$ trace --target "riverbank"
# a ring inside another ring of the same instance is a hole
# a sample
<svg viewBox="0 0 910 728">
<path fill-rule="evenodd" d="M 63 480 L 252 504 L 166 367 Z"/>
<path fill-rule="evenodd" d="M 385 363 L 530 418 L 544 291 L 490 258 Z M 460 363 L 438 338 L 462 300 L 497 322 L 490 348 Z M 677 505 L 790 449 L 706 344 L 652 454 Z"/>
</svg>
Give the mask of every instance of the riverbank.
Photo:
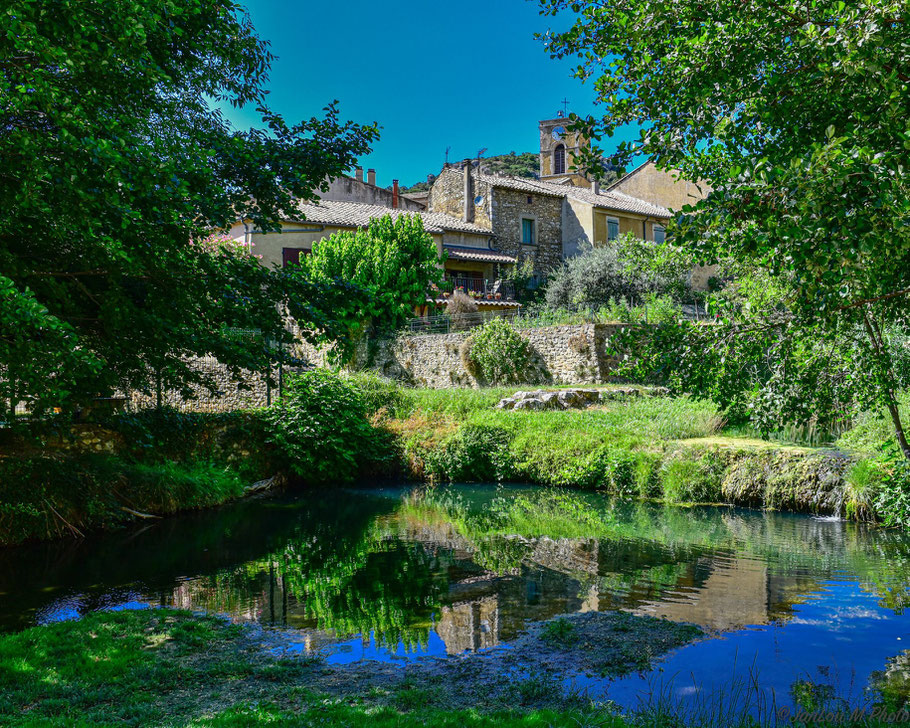
<svg viewBox="0 0 910 728">
<path fill-rule="evenodd" d="M 596 726 L 600 728 L 678 727 L 683 717 L 659 702 L 622 714 L 612 705 L 567 685 L 566 676 L 595 667 L 603 676 L 649 667 L 652 659 L 699 636 L 698 629 L 651 618 L 616 613 L 576 615 L 534 626 L 510 652 L 423 661 L 402 666 L 365 662 L 343 667 L 331 666 L 324 659 L 298 656 L 280 648 L 285 636 L 215 618 L 166 609 L 96 613 L 78 621 L 60 623 L 0 637 L 0 716 L 5 726 L 187 726 L 214 728 L 249 726 L 353 726 L 493 728 Z M 777 717 L 772 705 L 751 718 L 733 715 L 717 697 L 713 719 L 695 719 L 693 727 L 770 725 Z M 894 724 L 894 720 L 850 720 L 847 706 L 834 713 L 835 699 L 814 704 L 834 718 L 805 721 L 814 725 L 876 726 Z M 805 714 L 809 715 L 815 699 L 807 686 Z"/>
<path fill-rule="evenodd" d="M 475 482 L 527 482 L 543 485 L 594 489 L 630 499 L 648 498 L 670 503 L 720 503 L 812 513 L 874 518 L 873 495 L 851 487 L 851 471 L 860 456 L 834 447 L 808 447 L 725 433 L 723 418 L 713 405 L 683 397 L 670 397 L 649 388 L 606 387 L 598 404 L 584 409 L 560 411 L 496 410 L 496 403 L 517 389 L 461 390 L 415 390 L 404 403 L 391 408 L 382 422 L 399 438 L 408 475 L 417 480 Z"/>
<path fill-rule="evenodd" d="M 215 506 L 283 484 L 284 470 L 274 447 L 268 444 L 260 416 L 254 412 L 215 414 L 182 413 L 166 409 L 119 415 L 94 423 L 61 426 L 57 423 L 41 422 L 0 433 L 0 546 L 65 537 L 79 537 L 98 531 L 114 529 L 135 522 L 147 522 L 179 512 Z"/>
<path fill-rule="evenodd" d="M 582 409 L 557 410 L 496 409 L 497 402 L 514 394 L 519 387 L 437 390 L 404 388 L 372 375 L 336 376 L 320 372 L 301 377 L 300 391 L 270 409 L 222 414 L 190 414 L 167 410 L 121 415 L 93 425 L 7 434 L 0 444 L 0 545 L 83 534 L 196 508 L 212 507 L 293 478 L 304 484 L 345 483 L 395 477 L 420 482 L 518 482 L 598 490 L 626 499 L 652 499 L 668 503 L 720 503 L 839 516 L 903 525 L 909 514 L 905 467 L 869 454 L 883 434 L 876 420 L 865 421 L 842 437 L 845 447 L 815 447 L 765 440 L 726 430 L 724 419 L 713 405 L 645 387 L 601 387 L 598 403 Z"/>
<path fill-rule="evenodd" d="M 338 666 L 293 652 L 294 636 L 173 610 L 148 609 L 91 614 L 79 621 L 59 623 L 0 637 L 0 717 L 4 726 L 71 725 L 76 710 L 87 725 L 173 725 L 218 726 L 270 724 L 347 726 L 387 719 L 391 725 L 421 725 L 431 718 L 446 726 L 464 717 L 469 725 L 572 725 L 572 720 L 596 714 L 591 700 L 562 686 L 562 679 L 577 672 L 594 671 L 606 677 L 650 667 L 651 660 L 701 635 L 699 629 L 662 620 L 618 613 L 577 615 L 534 626 L 508 650 L 453 659 L 426 659 L 403 666 L 369 662 Z M 608 725 L 625 725 L 617 718 Z"/>
</svg>

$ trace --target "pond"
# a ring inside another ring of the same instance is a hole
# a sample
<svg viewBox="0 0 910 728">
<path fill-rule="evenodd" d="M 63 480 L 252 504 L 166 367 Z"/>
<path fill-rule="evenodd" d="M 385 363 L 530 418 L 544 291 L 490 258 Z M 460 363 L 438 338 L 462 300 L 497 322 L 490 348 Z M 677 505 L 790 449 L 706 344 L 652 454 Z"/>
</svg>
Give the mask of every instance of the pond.
<svg viewBox="0 0 910 728">
<path fill-rule="evenodd" d="M 910 683 L 910 617 L 903 612 L 910 599 L 910 538 L 903 533 L 833 519 L 719 507 L 688 508 L 614 502 L 596 494 L 517 486 L 453 486 L 315 492 L 243 501 L 223 508 L 155 522 L 140 530 L 92 539 L 20 547 L 0 552 L 0 628 L 8 631 L 79 616 L 93 610 L 159 605 L 226 614 L 233 620 L 280 628 L 290 650 L 321 655 L 336 665 L 373 659 L 400 665 L 427 656 L 448 656 L 507 647 L 530 623 L 577 612 L 620 610 L 701 625 L 709 637 L 672 652 L 652 672 L 594 684 L 578 675 L 581 687 L 599 690 L 624 706 L 646 695 L 692 696 L 727 687 L 732 676 L 756 677 L 778 696 L 790 695 L 802 682 L 822 685 L 849 699 L 860 699 L 869 685 L 904 696 Z"/>
</svg>

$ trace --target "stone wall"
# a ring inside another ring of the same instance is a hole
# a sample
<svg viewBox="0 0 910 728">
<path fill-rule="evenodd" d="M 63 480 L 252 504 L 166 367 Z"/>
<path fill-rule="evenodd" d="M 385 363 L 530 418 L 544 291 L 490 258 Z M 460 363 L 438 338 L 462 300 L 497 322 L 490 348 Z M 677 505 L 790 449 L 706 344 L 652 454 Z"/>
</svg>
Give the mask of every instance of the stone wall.
<svg viewBox="0 0 910 728">
<path fill-rule="evenodd" d="M 162 392 L 162 405 L 185 411 L 208 412 L 222 412 L 266 406 L 270 395 L 273 401 L 278 397 L 277 381 L 280 375 L 277 370 L 272 374 L 273 384 L 270 393 L 264 373 L 243 371 L 238 378 L 233 377 L 228 368 L 213 357 L 201 357 L 190 360 L 191 367 L 215 379 L 216 390 L 213 394 L 200 387 L 193 388 L 194 398 L 184 398 L 180 391 L 169 390 Z M 128 396 L 130 408 L 142 409 L 156 406 L 157 395 L 154 391 L 149 394 L 133 390 Z"/>
<path fill-rule="evenodd" d="M 528 341 L 534 353 L 531 382 L 545 384 L 584 384 L 608 382 L 613 361 L 607 353 L 609 338 L 624 325 L 600 324 L 582 324 L 527 329 L 520 332 Z M 374 348 L 369 366 L 386 376 L 418 386 L 434 388 L 459 387 L 476 387 L 482 385 L 466 370 L 465 361 L 469 347 L 466 342 L 471 332 L 423 336 L 404 336 L 378 342 Z M 366 365 L 367 361 L 360 361 L 358 365 Z"/>
<path fill-rule="evenodd" d="M 545 275 L 562 265 L 563 253 L 563 235 L 562 231 L 563 197 L 530 193 L 498 187 L 493 190 L 492 203 L 493 232 L 496 238 L 496 245 L 502 252 L 522 260 L 529 258 L 534 261 L 534 271 Z M 536 244 L 532 245 L 522 244 L 522 219 L 533 219 L 535 223 Z"/>
</svg>

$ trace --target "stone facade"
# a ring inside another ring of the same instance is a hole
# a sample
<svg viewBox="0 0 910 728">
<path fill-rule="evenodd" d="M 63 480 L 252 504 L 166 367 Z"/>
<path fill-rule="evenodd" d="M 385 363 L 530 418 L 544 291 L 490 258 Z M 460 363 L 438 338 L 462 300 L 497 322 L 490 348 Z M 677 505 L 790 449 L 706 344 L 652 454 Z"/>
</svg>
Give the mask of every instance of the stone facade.
<svg viewBox="0 0 910 728">
<path fill-rule="evenodd" d="M 609 381 L 613 360 L 607 352 L 609 337 L 625 326 L 613 324 L 583 324 L 526 329 L 519 332 L 529 341 L 534 357 L 530 379 L 535 383 L 548 384 L 595 384 Z M 386 376 L 418 386 L 434 388 L 463 387 L 477 387 L 482 385 L 466 370 L 465 361 L 469 347 L 470 332 L 422 336 L 403 336 L 379 342 L 375 347 L 370 362 L 360 361 L 359 366 L 367 365 Z"/>
<path fill-rule="evenodd" d="M 497 189 L 492 197 L 493 220 L 492 227 L 497 246 L 500 250 L 521 260 L 532 259 L 536 272 L 549 272 L 560 266 L 563 258 L 562 221 L 563 198 L 542 194 L 531 194 L 515 190 Z M 522 225 L 525 218 L 534 222 L 535 243 L 530 245 L 522 243 Z"/>
<path fill-rule="evenodd" d="M 355 202 L 419 212 L 426 209 L 426 205 L 419 201 L 394 192 L 362 180 L 343 175 L 329 181 L 329 190 L 317 192 L 321 200 Z"/>
</svg>

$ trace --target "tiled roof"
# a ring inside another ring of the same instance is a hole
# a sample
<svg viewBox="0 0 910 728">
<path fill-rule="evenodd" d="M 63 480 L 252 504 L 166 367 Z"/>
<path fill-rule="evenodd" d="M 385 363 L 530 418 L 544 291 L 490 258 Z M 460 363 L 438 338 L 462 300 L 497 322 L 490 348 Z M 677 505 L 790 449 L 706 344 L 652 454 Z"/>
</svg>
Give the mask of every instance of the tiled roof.
<svg viewBox="0 0 910 728">
<path fill-rule="evenodd" d="M 443 245 L 444 250 L 448 252 L 449 259 L 485 262 L 508 263 L 514 264 L 517 258 L 503 254 L 499 251 L 491 249 L 472 248 L 464 246 Z"/>
<path fill-rule="evenodd" d="M 401 215 L 418 215 L 422 218 L 425 229 L 432 233 L 440 233 L 445 231 L 466 232 L 491 236 L 491 231 L 442 213 L 405 210 L 361 203 L 321 200 L 317 203 L 300 203 L 297 208 L 305 218 L 298 221 L 311 223 L 347 227 L 366 227 L 371 219 L 389 215 L 394 219 Z"/>
<path fill-rule="evenodd" d="M 654 217 L 668 218 L 672 215 L 668 209 L 617 191 L 605 190 L 596 193 L 591 189 L 569 185 L 564 183 L 542 181 L 518 177 L 478 174 L 476 179 L 496 187 L 557 197 L 569 197 L 605 209 Z"/>
</svg>

